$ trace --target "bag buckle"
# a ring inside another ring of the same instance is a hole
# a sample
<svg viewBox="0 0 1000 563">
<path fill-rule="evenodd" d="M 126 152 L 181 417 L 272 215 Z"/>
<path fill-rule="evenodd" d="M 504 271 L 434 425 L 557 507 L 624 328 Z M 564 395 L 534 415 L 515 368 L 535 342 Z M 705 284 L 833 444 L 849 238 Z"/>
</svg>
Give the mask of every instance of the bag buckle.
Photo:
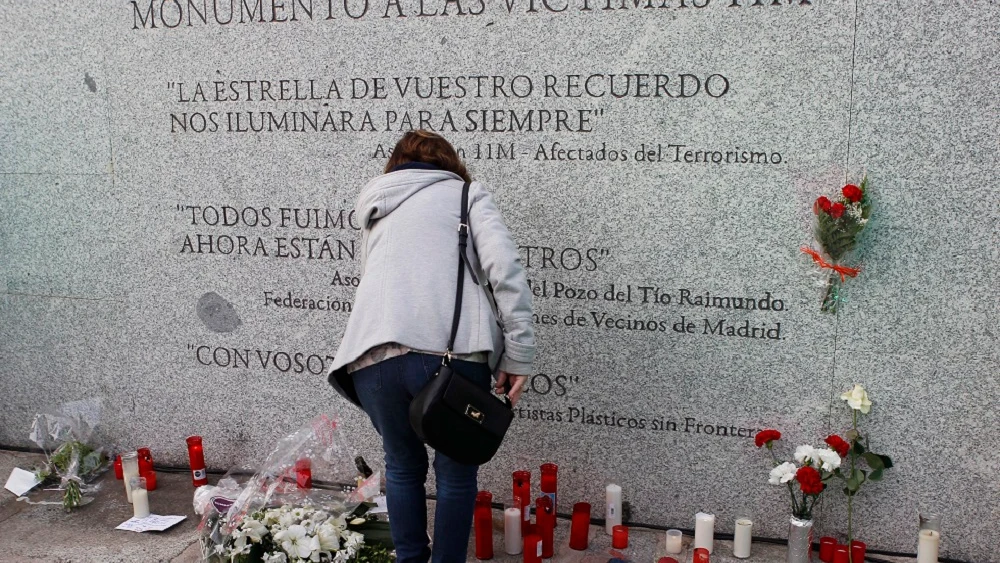
<svg viewBox="0 0 1000 563">
<path fill-rule="evenodd" d="M 472 420 L 477 423 L 482 424 L 485 419 L 485 414 L 480 410 L 473 406 L 474 405 L 468 404 L 465 410 L 465 415 Z"/>
<path fill-rule="evenodd" d="M 458 226 L 458 231 L 460 235 L 464 235 L 467 236 L 469 231 L 469 227 L 468 224 L 462 223 L 461 222 Z"/>
</svg>

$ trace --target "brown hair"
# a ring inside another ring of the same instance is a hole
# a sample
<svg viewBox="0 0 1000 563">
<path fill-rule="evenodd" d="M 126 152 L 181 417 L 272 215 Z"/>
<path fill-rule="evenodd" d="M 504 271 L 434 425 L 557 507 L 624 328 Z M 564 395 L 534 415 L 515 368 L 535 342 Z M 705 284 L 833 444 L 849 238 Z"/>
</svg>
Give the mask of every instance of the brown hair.
<svg viewBox="0 0 1000 563">
<path fill-rule="evenodd" d="M 415 130 L 406 133 L 396 144 L 384 170 L 387 173 L 397 166 L 409 162 L 420 162 L 432 164 L 444 170 L 455 173 L 468 182 L 472 181 L 466 167 L 451 144 L 440 135 L 424 130 Z"/>
</svg>

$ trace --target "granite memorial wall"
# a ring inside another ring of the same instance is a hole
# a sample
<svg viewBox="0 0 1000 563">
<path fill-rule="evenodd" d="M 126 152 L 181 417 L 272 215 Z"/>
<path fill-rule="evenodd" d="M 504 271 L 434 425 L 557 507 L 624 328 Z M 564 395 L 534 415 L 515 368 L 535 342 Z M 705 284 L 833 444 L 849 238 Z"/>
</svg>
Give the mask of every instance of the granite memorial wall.
<svg viewBox="0 0 1000 563">
<path fill-rule="evenodd" d="M 490 187 L 518 243 L 534 296 L 539 356 L 512 430 L 497 460 L 482 469 L 483 487 L 507 492 L 512 469 L 560 464 L 560 511 L 579 498 L 600 503 L 608 479 L 622 483 L 633 521 L 690 528 L 698 510 L 717 514 L 717 531 L 730 533 L 736 513 L 753 514 L 756 536 L 785 537 L 789 512 L 785 491 L 767 484 L 768 459 L 753 446 L 754 432 L 771 426 L 784 431 L 788 448 L 846 430 L 851 415 L 838 396 L 856 382 L 866 386 L 876 406 L 864 424 L 878 450 L 893 457 L 897 466 L 859 497 L 856 528 L 870 548 L 914 552 L 919 507 L 931 506 L 945 514 L 943 555 L 973 561 L 997 560 L 992 540 L 1000 503 L 996 401 L 1000 399 L 998 329 L 997 87 L 1000 8 L 993 2 L 903 4 L 856 0 L 104 0 L 89 3 L 0 1 L 0 277 L 0 444 L 25 447 L 32 415 L 46 405 L 100 396 L 104 431 L 116 445 L 150 444 L 160 463 L 185 464 L 184 435 L 204 435 L 209 464 L 217 469 L 262 456 L 274 441 L 317 412 L 338 412 L 365 457 L 381 461 L 379 441 L 364 415 L 336 397 L 323 379 L 349 314 L 359 273 L 359 225 L 352 209 L 359 188 L 382 169 L 398 136 L 416 127 L 440 132 L 455 144 L 475 177 Z M 836 316 L 819 312 L 824 276 L 798 248 L 811 242 L 812 201 L 868 173 L 875 214 L 855 261 L 863 267 Z M 845 499 L 834 490 L 816 515 L 820 532 L 846 528 Z"/>
</svg>

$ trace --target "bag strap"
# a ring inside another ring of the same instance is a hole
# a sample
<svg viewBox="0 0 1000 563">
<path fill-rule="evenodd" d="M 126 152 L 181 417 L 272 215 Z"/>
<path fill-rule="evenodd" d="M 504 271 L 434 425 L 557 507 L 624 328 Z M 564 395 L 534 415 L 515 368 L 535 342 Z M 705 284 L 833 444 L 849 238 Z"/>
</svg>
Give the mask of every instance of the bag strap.
<svg viewBox="0 0 1000 563">
<path fill-rule="evenodd" d="M 468 194 L 470 186 L 470 182 L 465 182 L 462 189 L 461 200 L 460 222 L 458 228 L 458 248 L 459 254 L 455 304 L 451 331 L 443 362 L 446 366 L 450 363 L 451 355 L 456 338 L 461 314 L 463 290 L 464 290 L 465 267 L 468 260 L 466 253 L 469 232 L 468 219 Z M 470 263 L 469 269 L 474 281 L 478 286 L 478 281 L 475 276 Z"/>
</svg>

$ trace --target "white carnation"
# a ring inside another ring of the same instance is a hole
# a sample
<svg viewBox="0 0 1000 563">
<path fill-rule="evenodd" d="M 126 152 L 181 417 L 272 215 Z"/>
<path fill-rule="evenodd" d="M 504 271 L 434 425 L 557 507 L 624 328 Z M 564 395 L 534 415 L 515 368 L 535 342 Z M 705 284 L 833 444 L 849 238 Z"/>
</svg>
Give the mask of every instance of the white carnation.
<svg viewBox="0 0 1000 563">
<path fill-rule="evenodd" d="M 794 479 L 798 467 L 794 464 L 789 462 L 785 462 L 770 471 L 769 483 L 775 485 L 784 484 Z"/>
<path fill-rule="evenodd" d="M 816 459 L 816 449 L 809 445 L 801 445 L 796 448 L 793 457 L 795 461 L 806 466 Z"/>
</svg>

